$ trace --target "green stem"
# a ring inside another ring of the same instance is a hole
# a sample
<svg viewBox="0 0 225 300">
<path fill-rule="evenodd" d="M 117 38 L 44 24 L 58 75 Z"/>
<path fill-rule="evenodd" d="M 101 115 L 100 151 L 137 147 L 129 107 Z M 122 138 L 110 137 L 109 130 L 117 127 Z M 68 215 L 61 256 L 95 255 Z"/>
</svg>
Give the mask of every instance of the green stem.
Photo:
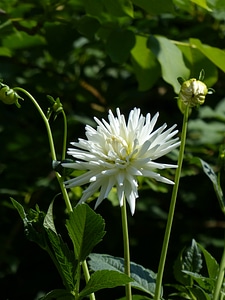
<svg viewBox="0 0 225 300">
<path fill-rule="evenodd" d="M 158 272 L 156 282 L 156 286 L 155 291 L 154 300 L 160 300 L 162 287 L 162 281 L 164 270 L 165 264 L 168 248 L 170 237 L 173 220 L 176 202 L 179 184 L 182 166 L 183 161 L 184 153 L 186 138 L 188 120 L 189 110 L 189 106 L 186 106 L 183 119 L 182 131 L 181 138 L 181 142 L 178 160 L 178 166 L 176 170 L 175 177 L 175 183 L 173 187 L 172 195 L 171 200 L 168 217 L 163 243 L 160 259 L 158 270 Z"/>
<path fill-rule="evenodd" d="M 129 243 L 128 226 L 127 217 L 126 204 L 126 200 L 124 196 L 123 203 L 123 204 L 121 208 L 122 222 L 123 239 L 124 249 L 124 264 L 125 274 L 129 276 L 130 278 L 130 258 Z M 126 295 L 126 300 L 132 300 L 131 283 L 127 283 L 125 287 Z"/>
<path fill-rule="evenodd" d="M 216 281 L 214 293 L 213 298 L 213 300 L 219 300 L 220 298 L 221 288 L 224 280 L 225 264 L 225 246 L 224 248 L 220 264 L 219 269 L 218 276 Z"/>
<path fill-rule="evenodd" d="M 57 160 L 53 138 L 51 129 L 47 118 L 43 111 L 33 96 L 28 92 L 22 88 L 18 87 L 17 87 L 13 89 L 24 93 L 32 102 L 35 106 L 40 114 L 45 124 L 48 136 L 49 141 L 52 160 Z M 61 175 L 57 172 L 55 172 L 56 176 L 57 179 L 61 189 L 66 206 L 67 209 L 69 213 L 73 212 L 73 211 L 70 200 Z M 67 136 L 67 125 L 66 116 L 63 110 L 64 128 L 63 148 L 62 151 L 62 159 L 65 159 L 66 150 Z M 83 269 L 86 281 L 87 283 L 90 277 L 89 272 L 86 261 L 85 260 L 82 264 Z M 92 294 L 90 296 L 90 300 L 95 300 L 95 296 L 96 295 Z"/>
</svg>

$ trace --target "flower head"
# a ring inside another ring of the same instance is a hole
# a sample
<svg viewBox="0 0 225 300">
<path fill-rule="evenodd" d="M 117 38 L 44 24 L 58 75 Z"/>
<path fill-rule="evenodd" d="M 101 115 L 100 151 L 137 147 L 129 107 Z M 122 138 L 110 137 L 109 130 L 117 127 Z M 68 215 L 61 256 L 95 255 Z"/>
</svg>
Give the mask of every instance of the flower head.
<svg viewBox="0 0 225 300">
<path fill-rule="evenodd" d="M 155 172 L 156 169 L 172 168 L 176 168 L 176 165 L 166 164 L 154 162 L 158 158 L 170 152 L 180 144 L 177 138 L 172 138 L 179 132 L 173 129 L 177 126 L 175 125 L 165 131 L 166 123 L 153 132 L 159 114 L 158 113 L 151 119 L 150 113 L 145 116 L 141 115 L 140 109 L 135 108 L 130 112 L 127 123 L 124 116 L 120 112 L 119 108 L 116 109 L 117 116 L 113 115 L 112 111 L 109 111 L 108 118 L 109 122 L 95 118 L 95 120 L 98 125 L 96 129 L 86 125 L 86 135 L 87 139 L 81 139 L 77 142 L 71 143 L 76 148 L 69 148 L 67 152 L 77 160 L 73 163 L 67 163 L 61 164 L 65 167 L 81 170 L 86 170 L 87 172 L 75 178 L 73 178 L 65 182 L 66 188 L 88 184 L 89 182 L 89 186 L 83 193 L 80 203 L 84 202 L 97 191 L 100 190 L 99 196 L 96 203 L 95 208 L 107 197 L 111 189 L 115 186 L 117 189 L 117 193 L 120 205 L 122 207 L 124 196 L 128 202 L 133 216 L 135 210 L 136 198 L 138 198 L 138 187 L 137 176 L 142 176 L 154 178 L 155 180 L 170 184 L 174 184 L 172 181 Z"/>
<path fill-rule="evenodd" d="M 194 78 L 192 78 L 182 83 L 179 95 L 180 100 L 186 105 L 190 105 L 190 107 L 198 106 L 203 104 L 205 101 L 205 96 L 207 95 L 208 91 L 208 89 L 206 85 L 200 80 L 198 80 Z"/>
<path fill-rule="evenodd" d="M 9 88 L 10 87 L 0 82 L 0 100 L 4 103 L 9 105 L 13 104 L 17 104 L 15 105 L 20 108 L 20 105 L 18 101 L 19 99 L 23 100 L 23 98 L 18 95 L 14 90 Z"/>
</svg>

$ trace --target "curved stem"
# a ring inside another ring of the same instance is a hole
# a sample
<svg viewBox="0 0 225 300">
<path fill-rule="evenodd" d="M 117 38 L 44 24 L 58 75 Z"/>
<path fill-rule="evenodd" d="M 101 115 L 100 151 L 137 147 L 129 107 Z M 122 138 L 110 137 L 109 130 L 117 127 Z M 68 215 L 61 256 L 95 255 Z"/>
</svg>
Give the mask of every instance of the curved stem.
<svg viewBox="0 0 225 300">
<path fill-rule="evenodd" d="M 123 204 L 121 208 L 122 224 L 123 237 L 124 251 L 124 264 L 125 274 L 129 276 L 130 278 L 130 257 L 129 242 L 128 225 L 127 220 L 126 201 L 124 196 L 123 203 Z M 126 293 L 126 300 L 132 300 L 131 283 L 127 283 L 125 287 Z"/>
<path fill-rule="evenodd" d="M 52 160 L 57 160 L 53 138 L 51 129 L 47 118 L 43 111 L 36 100 L 35 99 L 31 94 L 22 88 L 18 87 L 17 87 L 13 89 L 24 93 L 32 102 L 35 106 L 40 114 L 45 124 L 48 136 L 51 154 Z M 66 206 L 67 209 L 69 213 L 73 212 L 73 211 L 70 200 L 61 175 L 57 172 L 55 172 L 57 178 Z M 66 150 L 67 134 L 67 125 L 66 116 L 64 112 L 65 111 L 62 111 L 63 115 L 64 125 L 63 146 L 62 153 L 62 159 L 65 159 Z M 82 265 L 85 277 L 87 283 L 90 277 L 89 272 L 86 261 L 85 260 L 82 264 Z M 95 296 L 96 295 L 92 294 L 90 296 L 90 300 L 95 300 Z"/>
<path fill-rule="evenodd" d="M 165 264 L 168 248 L 170 237 L 173 220 L 176 202 L 179 184 L 182 166 L 183 161 L 184 153 L 186 138 L 188 120 L 189 110 L 189 106 L 186 106 L 183 119 L 182 131 L 181 138 L 181 142 L 178 160 L 178 168 L 176 169 L 175 178 L 175 183 L 173 187 L 172 195 L 171 200 L 168 217 L 163 243 L 160 259 L 158 270 L 158 272 L 156 282 L 156 286 L 155 291 L 154 300 L 159 300 L 161 296 L 162 282 Z"/>
</svg>

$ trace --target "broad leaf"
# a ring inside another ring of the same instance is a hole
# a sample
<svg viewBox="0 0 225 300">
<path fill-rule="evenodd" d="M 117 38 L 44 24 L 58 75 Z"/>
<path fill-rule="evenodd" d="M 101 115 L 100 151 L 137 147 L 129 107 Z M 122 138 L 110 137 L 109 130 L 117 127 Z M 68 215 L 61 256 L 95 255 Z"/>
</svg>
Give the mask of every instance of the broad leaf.
<svg viewBox="0 0 225 300">
<path fill-rule="evenodd" d="M 158 79 L 160 75 L 160 66 L 153 53 L 148 49 L 146 44 L 147 42 L 147 38 L 142 36 L 136 35 L 136 41 L 135 45 L 131 51 L 131 59 L 134 70 L 138 83 L 138 87 L 140 91 L 144 91 L 150 89 L 155 83 Z"/>
<path fill-rule="evenodd" d="M 202 44 L 200 40 L 196 39 L 190 39 L 190 44 L 192 47 L 196 47 L 198 49 L 209 59 L 219 68 L 224 72 L 225 72 L 225 51 L 221 49 L 214 47 L 209 46 L 209 45 Z"/>
<path fill-rule="evenodd" d="M 131 262 L 130 269 L 131 273 L 130 277 L 135 281 L 131 282 L 132 287 L 143 291 L 151 295 L 154 295 L 156 275 L 152 270 L 146 269 L 140 265 Z M 91 269 L 95 271 L 100 270 L 115 270 L 124 273 L 124 262 L 123 258 L 114 257 L 109 255 L 103 254 L 93 254 L 93 253 L 89 255 L 90 260 L 89 263 Z"/>
<path fill-rule="evenodd" d="M 212 291 L 214 287 L 214 283 L 215 281 L 209 278 L 203 276 L 197 273 L 186 271 L 184 270 L 183 272 L 188 275 L 198 283 L 198 285 L 206 291 L 210 292 Z"/>
<path fill-rule="evenodd" d="M 192 0 L 190 1 L 205 9 L 209 11 L 212 11 L 207 4 L 206 0 Z"/>
<path fill-rule="evenodd" d="M 217 279 L 216 278 L 218 274 L 219 269 L 219 265 L 215 259 L 215 258 L 211 256 L 211 255 L 202 245 L 198 244 L 198 246 L 202 252 L 202 253 L 204 256 L 207 268 L 208 274 L 209 274 L 209 278 L 213 279 Z"/>
<path fill-rule="evenodd" d="M 153 14 L 161 14 L 165 12 L 167 13 L 172 12 L 174 12 L 174 8 L 173 1 L 171 0 L 150 0 L 152 1 L 146 0 L 132 0 L 134 4 L 143 9 L 147 12 Z"/>
<path fill-rule="evenodd" d="M 91 275 L 90 279 L 83 290 L 81 291 L 79 295 L 79 299 L 82 299 L 90 294 L 102 289 L 109 288 L 115 288 L 113 287 L 124 285 L 132 281 L 132 279 L 123 273 L 117 271 L 109 270 L 101 270 L 95 272 Z"/>
<path fill-rule="evenodd" d="M 198 248 L 198 246 L 194 239 L 193 238 L 191 246 L 186 249 L 183 254 L 183 269 L 186 271 L 197 273 L 202 269 L 202 259 L 201 254 Z"/>
<path fill-rule="evenodd" d="M 102 239 L 105 233 L 104 228 L 105 228 L 105 224 L 103 219 L 100 215 L 95 213 L 87 204 L 80 204 L 74 208 L 72 213 L 70 213 L 69 218 L 66 223 L 66 226 L 68 230 L 69 234 L 74 246 L 74 250 L 76 257 L 77 261 L 82 261 L 86 259 L 86 258 L 90 253 L 95 245 L 99 243 Z"/>
<path fill-rule="evenodd" d="M 180 85 L 176 78 L 180 77 L 185 78 L 189 78 L 190 71 L 185 65 L 181 50 L 173 43 L 165 37 L 161 36 L 155 36 L 151 35 L 149 38 L 147 43 L 148 47 L 154 54 L 158 60 L 161 66 L 162 76 L 164 80 L 173 86 L 175 93 L 179 94 Z"/>
</svg>

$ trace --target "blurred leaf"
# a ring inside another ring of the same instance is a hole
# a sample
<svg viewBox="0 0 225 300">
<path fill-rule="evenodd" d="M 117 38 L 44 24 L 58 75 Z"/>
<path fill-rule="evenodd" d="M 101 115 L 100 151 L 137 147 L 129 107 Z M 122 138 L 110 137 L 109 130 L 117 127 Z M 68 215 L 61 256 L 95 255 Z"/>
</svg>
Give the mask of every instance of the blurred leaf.
<svg viewBox="0 0 225 300">
<path fill-rule="evenodd" d="M 11 57 L 12 55 L 12 54 L 9 48 L 5 47 L 0 47 L 0 56 L 4 56 Z"/>
<path fill-rule="evenodd" d="M 128 58 L 130 54 L 130 52 L 133 47 L 135 43 L 135 36 L 133 32 L 129 30 L 118 30 L 116 31 L 112 31 L 107 40 L 106 45 L 106 50 L 110 57 L 113 62 L 120 63 L 124 63 Z"/>
<path fill-rule="evenodd" d="M 138 83 L 138 87 L 140 91 L 144 91 L 150 89 L 155 83 L 158 79 L 160 75 L 160 67 L 153 53 L 148 49 L 146 44 L 147 42 L 147 38 L 142 36 L 136 35 L 136 41 L 135 45 L 131 51 L 131 53 L 132 59 L 131 59 L 134 70 Z"/>
<path fill-rule="evenodd" d="M 85 36 L 89 39 L 94 39 L 95 34 L 99 28 L 100 26 L 100 24 L 98 20 L 97 19 L 90 16 L 86 16 L 85 14 L 79 21 L 78 26 L 78 30 L 81 34 Z"/>
<path fill-rule="evenodd" d="M 155 36 L 151 35 L 148 40 L 147 44 L 148 48 L 152 51 L 158 60 L 161 66 L 162 76 L 164 80 L 173 86 L 175 93 L 179 93 L 180 89 L 180 85 L 177 79 L 178 77 L 189 78 L 190 72 L 186 66 L 183 58 L 182 53 L 178 47 L 168 39 L 162 36 Z"/>
<path fill-rule="evenodd" d="M 174 12 L 174 10 L 173 1 L 171 0 L 163 1 L 165 0 L 150 0 L 152 1 L 146 0 L 132 0 L 134 4 L 140 7 L 146 11 L 150 13 L 157 14 L 159 14 L 167 12 Z"/>
<path fill-rule="evenodd" d="M 131 287 L 138 289 L 147 293 L 151 295 L 154 295 L 155 288 L 156 274 L 152 271 L 148 269 L 146 269 L 142 266 L 131 262 L 130 267 L 131 274 L 130 277 L 135 281 L 131 282 Z M 89 263 L 91 269 L 95 271 L 100 270 L 114 270 L 125 273 L 124 272 L 124 262 L 123 258 L 114 257 L 109 255 L 93 253 L 89 255 L 90 260 Z"/>
<path fill-rule="evenodd" d="M 190 1 L 205 9 L 209 11 L 212 11 L 207 4 L 206 0 L 192 0 Z"/>
<path fill-rule="evenodd" d="M 104 229 L 105 225 L 103 218 L 98 214 L 97 214 L 86 204 L 80 204 L 74 208 L 72 213 L 70 213 L 69 218 L 66 223 L 66 226 L 68 230 L 69 234 L 74 246 L 74 251 L 77 258 L 79 262 L 85 260 L 92 250 L 95 245 L 99 243 L 102 239 L 105 233 Z"/>
<path fill-rule="evenodd" d="M 224 72 L 225 72 L 225 51 L 221 49 L 214 47 L 209 46 L 209 45 L 202 44 L 200 40 L 198 39 L 196 39 L 190 38 L 190 44 L 192 47 L 196 47 L 209 59 L 219 68 Z"/>
<path fill-rule="evenodd" d="M 109 270 L 100 270 L 93 273 L 90 278 L 84 289 L 81 291 L 79 295 L 79 299 L 82 299 L 90 294 L 105 288 L 113 288 L 117 286 L 121 286 L 126 284 L 132 281 L 132 279 L 125 274 L 117 271 Z"/>
<path fill-rule="evenodd" d="M 18 49 L 29 48 L 33 47 L 42 46 L 46 44 L 45 40 L 42 36 L 38 35 L 32 35 L 34 36 L 29 35 L 26 33 L 21 31 L 17 31 L 17 32 L 2 38 L 2 45 L 6 48 L 12 49 L 13 50 Z"/>
</svg>

